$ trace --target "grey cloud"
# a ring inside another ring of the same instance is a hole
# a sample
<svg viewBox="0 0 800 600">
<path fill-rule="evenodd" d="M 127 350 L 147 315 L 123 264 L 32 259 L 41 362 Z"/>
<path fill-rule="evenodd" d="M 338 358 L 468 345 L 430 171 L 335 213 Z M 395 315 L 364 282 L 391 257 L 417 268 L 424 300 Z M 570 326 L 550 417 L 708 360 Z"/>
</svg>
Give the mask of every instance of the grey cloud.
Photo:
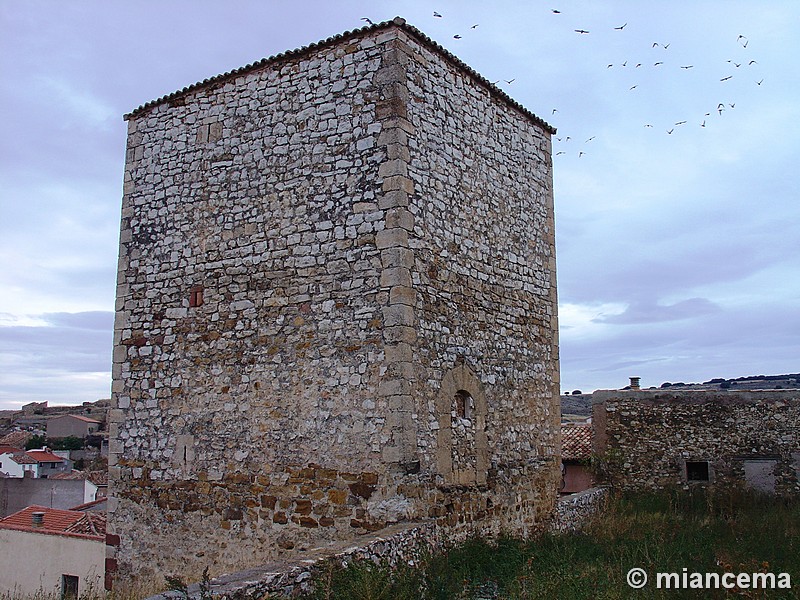
<svg viewBox="0 0 800 600">
<path fill-rule="evenodd" d="M 114 321 L 114 313 L 109 311 L 86 311 L 88 312 L 72 313 L 63 312 L 55 313 L 46 313 L 41 315 L 42 319 L 53 326 L 66 328 L 108 332 L 112 330 Z"/>
<path fill-rule="evenodd" d="M 600 339 L 574 340 L 561 346 L 561 366 L 564 389 L 585 389 L 618 388 L 627 385 L 629 376 L 641 376 L 643 386 L 657 386 L 666 381 L 703 381 L 716 377 L 736 377 L 761 373 L 772 374 L 797 372 L 797 349 L 800 345 L 800 312 L 793 304 L 777 302 L 766 305 L 748 305 L 711 312 L 692 319 L 638 323 L 616 324 L 609 334 Z"/>
<path fill-rule="evenodd" d="M 693 298 L 670 305 L 665 305 L 653 303 L 638 302 L 629 306 L 623 313 L 607 317 L 596 320 L 600 322 L 622 324 L 635 324 L 670 321 L 689 319 L 721 311 L 718 305 L 704 298 Z"/>
<path fill-rule="evenodd" d="M 27 326 L 17 325 L 0 327 L 0 356 L 4 365 L 3 379 L 7 380 L 10 372 L 17 374 L 52 371 L 62 371 L 72 373 L 90 373 L 110 370 L 112 344 L 113 312 L 95 311 L 80 313 L 52 313 L 40 316 L 48 325 L 40 326 Z"/>
</svg>

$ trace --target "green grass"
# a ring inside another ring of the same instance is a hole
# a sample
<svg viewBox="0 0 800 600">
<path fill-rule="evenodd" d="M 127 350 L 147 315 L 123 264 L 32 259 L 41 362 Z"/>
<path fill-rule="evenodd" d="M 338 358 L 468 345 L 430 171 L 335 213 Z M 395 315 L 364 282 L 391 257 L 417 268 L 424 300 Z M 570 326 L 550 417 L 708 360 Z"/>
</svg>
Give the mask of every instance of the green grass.
<svg viewBox="0 0 800 600">
<path fill-rule="evenodd" d="M 314 599 L 380 600 L 427 599 L 443 600 L 484 598 L 533 599 L 704 598 L 800 598 L 800 501 L 789 502 L 736 490 L 710 492 L 699 490 L 623 495 L 613 499 L 608 510 L 582 534 L 544 536 L 532 542 L 503 538 L 492 544 L 476 539 L 448 552 L 425 557 L 417 568 L 404 567 L 394 571 L 385 566 L 361 562 L 337 569 L 328 566 L 317 575 Z M 652 581 L 656 572 L 681 572 L 684 567 L 690 572 L 745 573 L 761 572 L 790 573 L 794 590 L 657 590 Z M 639 592 L 627 586 L 625 576 L 632 567 L 644 568 L 652 582 Z"/>
</svg>

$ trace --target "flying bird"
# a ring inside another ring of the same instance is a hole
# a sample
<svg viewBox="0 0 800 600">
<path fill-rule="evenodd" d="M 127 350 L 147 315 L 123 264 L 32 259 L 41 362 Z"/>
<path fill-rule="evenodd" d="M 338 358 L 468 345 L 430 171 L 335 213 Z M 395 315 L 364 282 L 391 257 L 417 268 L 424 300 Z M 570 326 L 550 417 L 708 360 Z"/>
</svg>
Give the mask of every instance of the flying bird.
<svg viewBox="0 0 800 600">
<path fill-rule="evenodd" d="M 631 86 L 629 89 L 629 91 L 634 89 L 638 87 L 638 85 L 633 85 L 635 86 Z"/>
<path fill-rule="evenodd" d="M 754 64 L 758 64 L 756 60 L 751 60 L 748 64 L 748 66 Z"/>
<path fill-rule="evenodd" d="M 675 125 L 678 126 L 686 123 L 688 121 L 678 121 L 680 122 L 676 122 Z"/>
<path fill-rule="evenodd" d="M 644 127 L 647 128 L 651 128 L 654 127 L 650 124 L 645 124 Z"/>
<path fill-rule="evenodd" d="M 515 80 L 515 78 L 510 79 L 512 80 L 505 80 L 507 84 L 512 84 Z"/>
<path fill-rule="evenodd" d="M 674 127 L 673 129 L 668 130 L 667 133 L 671 135 L 674 131 Z"/>
<path fill-rule="evenodd" d="M 665 49 L 669 49 L 668 48 L 671 44 L 670 43 L 663 45 L 664 50 Z"/>
<path fill-rule="evenodd" d="M 724 81 L 728 80 L 732 78 L 732 74 L 731 76 L 728 76 L 720 79 L 720 81 Z"/>
<path fill-rule="evenodd" d="M 576 29 L 574 31 L 580 34 L 586 34 L 590 33 L 589 31 L 581 29 Z"/>
<path fill-rule="evenodd" d="M 638 68 L 642 66 L 642 65 L 643 64 L 639 63 L 634 67 L 637 68 Z"/>
<path fill-rule="evenodd" d="M 705 120 L 701 123 L 701 127 L 705 128 L 706 126 L 706 122 Z"/>
<path fill-rule="evenodd" d="M 611 68 L 613 65 L 614 64 L 609 64 L 608 63 L 607 68 Z"/>
<path fill-rule="evenodd" d="M 588 139 L 587 139 L 585 143 L 587 143 L 593 140 L 597 136 L 593 136 Z"/>
<path fill-rule="evenodd" d="M 756 82 L 759 86 L 763 83 L 764 79 L 761 80 Z"/>
<path fill-rule="evenodd" d="M 374 25 L 374 23 L 371 19 L 364 17 L 366 18 L 361 18 L 361 20 L 366 22 L 369 25 Z"/>
<path fill-rule="evenodd" d="M 729 104 L 730 108 L 733 109 L 735 108 L 735 103 L 731 104 Z"/>
<path fill-rule="evenodd" d="M 655 42 L 652 45 L 653 48 L 657 47 L 658 45 L 659 47 L 659 44 Z"/>
<path fill-rule="evenodd" d="M 560 151 L 555 154 L 558 155 L 565 154 L 565 152 L 564 151 Z"/>
<path fill-rule="evenodd" d="M 688 69 L 686 70 L 693 68 L 693 65 L 689 65 L 687 66 L 681 66 L 682 69 Z"/>
<path fill-rule="evenodd" d="M 737 68 L 741 67 L 741 63 L 734 63 L 736 62 L 733 63 L 736 68 Z"/>
<path fill-rule="evenodd" d="M 552 9 L 552 13 L 557 14 L 561 14 L 561 11 L 556 9 Z"/>
<path fill-rule="evenodd" d="M 717 108 L 719 115 L 720 113 L 720 116 L 724 109 L 724 104 L 720 103 Z"/>
<path fill-rule="evenodd" d="M 627 24 L 627 21 L 624 25 L 617 27 L 613 28 L 616 30 L 623 30 Z"/>
<path fill-rule="evenodd" d="M 652 66 L 658 66 L 664 64 L 663 62 L 657 62 Z"/>
<path fill-rule="evenodd" d="M 580 153 L 579 151 L 579 158 L 583 156 L 585 153 L 581 151 Z"/>
<path fill-rule="evenodd" d="M 624 67 L 627 65 L 627 61 L 626 61 L 622 63 L 621 66 Z"/>
<path fill-rule="evenodd" d="M 433 13 L 433 17 L 440 18 L 442 18 L 442 15 L 439 13 L 435 11 Z"/>
<path fill-rule="evenodd" d="M 553 110 L 552 108 L 552 114 L 556 114 L 554 113 L 558 112 L 558 110 L 554 108 Z"/>
<path fill-rule="evenodd" d="M 452 37 L 455 39 L 462 39 L 462 36 L 461 36 L 457 34 Z"/>
</svg>

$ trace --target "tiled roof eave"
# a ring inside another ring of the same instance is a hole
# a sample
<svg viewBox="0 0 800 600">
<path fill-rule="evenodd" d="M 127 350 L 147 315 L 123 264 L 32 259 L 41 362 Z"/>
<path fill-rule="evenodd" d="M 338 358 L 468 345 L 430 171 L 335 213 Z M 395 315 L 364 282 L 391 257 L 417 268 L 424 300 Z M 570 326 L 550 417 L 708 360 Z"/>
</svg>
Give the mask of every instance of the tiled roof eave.
<svg viewBox="0 0 800 600">
<path fill-rule="evenodd" d="M 29 533 L 75 538 L 101 542 L 105 541 L 105 535 L 93 535 L 54 530 L 50 530 L 45 528 L 36 528 L 28 526 L 23 526 L 4 524 L 0 524 L 0 529 L 4 529 Z"/>
<path fill-rule="evenodd" d="M 492 95 L 522 114 L 536 125 L 552 135 L 556 133 L 555 128 L 514 100 L 506 93 L 443 47 L 416 28 L 407 24 L 405 20 L 396 16 L 393 20 L 383 22 L 344 32 L 312 44 L 280 53 L 233 70 L 201 81 L 146 103 L 123 116 L 126 121 L 144 114 L 152 108 L 166 102 L 174 101 L 197 90 L 227 81 L 244 74 L 291 59 L 304 56 L 315 50 L 331 46 L 376 30 L 398 27 L 411 35 L 424 45 L 436 52 L 452 64 L 488 89 Z"/>
</svg>

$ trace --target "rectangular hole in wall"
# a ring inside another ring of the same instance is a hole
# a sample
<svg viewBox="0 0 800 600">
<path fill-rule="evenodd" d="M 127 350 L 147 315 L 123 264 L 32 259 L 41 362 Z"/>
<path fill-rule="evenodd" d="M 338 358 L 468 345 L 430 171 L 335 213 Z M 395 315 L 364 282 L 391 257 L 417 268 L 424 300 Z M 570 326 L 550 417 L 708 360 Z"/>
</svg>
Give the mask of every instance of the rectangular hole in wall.
<svg viewBox="0 0 800 600">
<path fill-rule="evenodd" d="M 189 307 L 197 307 L 202 306 L 203 302 L 203 286 L 195 286 L 190 289 L 189 302 Z"/>
<path fill-rule="evenodd" d="M 78 576 L 62 574 L 61 581 L 61 600 L 77 600 L 78 596 L 78 590 L 79 580 Z"/>
<path fill-rule="evenodd" d="M 688 482 L 700 482 L 704 481 L 707 482 L 710 480 L 709 469 L 709 465 L 708 461 L 686 461 L 686 478 Z"/>
</svg>

